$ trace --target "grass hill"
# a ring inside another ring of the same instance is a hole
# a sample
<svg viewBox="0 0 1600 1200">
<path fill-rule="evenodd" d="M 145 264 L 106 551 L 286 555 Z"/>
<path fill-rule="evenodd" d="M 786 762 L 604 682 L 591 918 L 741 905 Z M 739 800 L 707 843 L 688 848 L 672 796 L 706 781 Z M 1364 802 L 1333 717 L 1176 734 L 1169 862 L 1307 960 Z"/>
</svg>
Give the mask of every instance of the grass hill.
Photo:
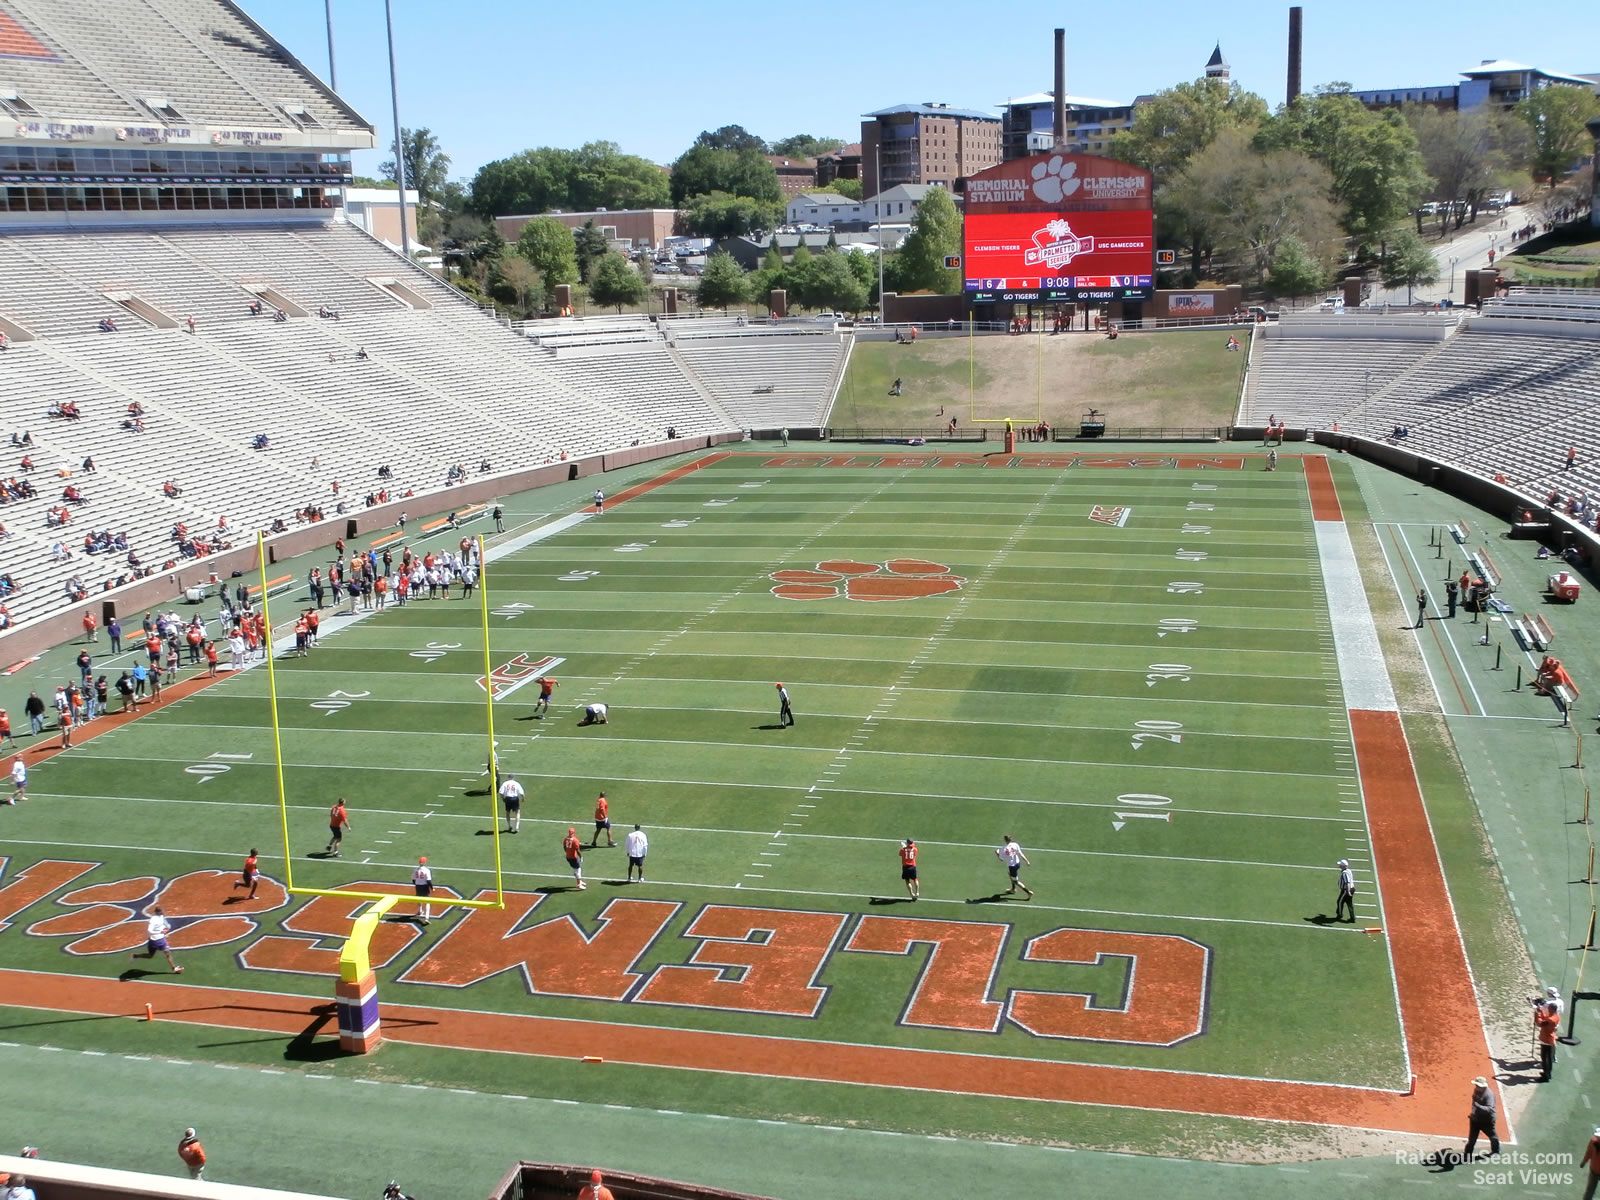
<svg viewBox="0 0 1600 1200">
<path fill-rule="evenodd" d="M 1089 334 L 956 337 L 925 337 L 910 345 L 875 340 L 857 343 L 828 424 L 838 427 L 934 428 L 955 415 L 963 424 L 976 419 L 1035 421 L 1041 413 L 1054 428 L 1075 425 L 1086 408 L 1100 409 L 1110 427 L 1208 427 L 1232 424 L 1246 355 L 1226 352 L 1226 331 L 1124 334 L 1115 341 Z M 904 383 L 901 397 L 886 395 L 897 376 Z"/>
</svg>

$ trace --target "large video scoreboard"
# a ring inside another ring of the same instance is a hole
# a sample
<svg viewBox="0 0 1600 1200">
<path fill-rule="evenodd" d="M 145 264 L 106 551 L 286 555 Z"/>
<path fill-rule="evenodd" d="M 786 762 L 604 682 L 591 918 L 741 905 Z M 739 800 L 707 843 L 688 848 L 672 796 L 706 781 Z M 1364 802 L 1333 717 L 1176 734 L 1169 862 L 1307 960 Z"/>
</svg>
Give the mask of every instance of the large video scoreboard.
<svg viewBox="0 0 1600 1200">
<path fill-rule="evenodd" d="M 1153 291 L 1154 245 L 1151 174 L 1131 165 L 1089 155 L 1044 154 L 1004 163 L 965 180 L 964 287 L 970 304 L 1004 301 L 1041 302 L 1059 301 L 1150 300 Z"/>
</svg>

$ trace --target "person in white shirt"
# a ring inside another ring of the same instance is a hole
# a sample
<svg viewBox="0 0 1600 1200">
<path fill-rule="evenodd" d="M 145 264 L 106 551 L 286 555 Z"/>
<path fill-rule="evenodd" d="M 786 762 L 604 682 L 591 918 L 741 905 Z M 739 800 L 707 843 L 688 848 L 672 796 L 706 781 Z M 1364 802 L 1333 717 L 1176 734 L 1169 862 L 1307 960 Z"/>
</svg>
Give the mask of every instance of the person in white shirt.
<svg viewBox="0 0 1600 1200">
<path fill-rule="evenodd" d="M 638 869 L 640 882 L 644 882 L 644 864 L 648 849 L 648 837 L 637 823 L 631 831 L 625 836 L 624 847 L 628 860 L 627 881 L 632 881 L 634 868 Z"/>
<path fill-rule="evenodd" d="M 522 785 L 512 776 L 507 776 L 498 790 L 505 809 L 508 828 L 506 832 L 514 834 L 519 831 L 521 806 L 525 791 Z"/>
<path fill-rule="evenodd" d="M 1033 898 L 1033 892 L 1021 880 L 1019 874 L 1021 866 L 1031 864 L 1017 842 L 1008 834 L 1004 834 L 1002 846 L 996 849 L 996 854 L 1007 867 L 1011 885 L 1006 894 L 1014 894 L 1019 887 L 1024 891 L 1029 898 Z"/>
<path fill-rule="evenodd" d="M 1354 905 L 1355 883 L 1354 876 L 1347 860 L 1340 859 L 1336 864 L 1339 871 L 1338 885 L 1339 889 L 1336 907 L 1336 920 L 1343 920 L 1343 913 L 1348 909 L 1351 924 L 1355 921 Z"/>
<path fill-rule="evenodd" d="M 592 703 L 585 706 L 583 720 L 579 723 L 584 725 L 595 724 L 608 724 L 608 706 L 603 703 Z"/>
<path fill-rule="evenodd" d="M 596 514 L 603 513 L 604 497 L 604 492 L 600 489 L 596 489 L 594 493 L 593 500 Z"/>
<path fill-rule="evenodd" d="M 26 801 L 27 769 L 22 754 L 18 754 L 13 761 L 11 768 L 11 777 L 13 788 L 13 794 L 8 802 L 14 805 L 17 801 Z"/>
<path fill-rule="evenodd" d="M 147 940 L 146 951 L 142 955 L 135 953 L 130 955 L 130 959 L 136 960 L 140 958 L 153 959 L 158 952 L 164 955 L 173 973 L 183 973 L 184 968 L 176 964 L 172 956 L 167 938 L 171 931 L 171 926 L 164 916 L 162 908 L 158 906 L 152 909 L 147 924 Z"/>
<path fill-rule="evenodd" d="M 412 875 L 412 882 L 419 901 L 419 912 L 421 923 L 427 926 L 431 921 L 431 906 L 427 901 L 433 888 L 431 872 L 427 865 L 427 857 L 419 857 L 418 864 Z"/>
</svg>

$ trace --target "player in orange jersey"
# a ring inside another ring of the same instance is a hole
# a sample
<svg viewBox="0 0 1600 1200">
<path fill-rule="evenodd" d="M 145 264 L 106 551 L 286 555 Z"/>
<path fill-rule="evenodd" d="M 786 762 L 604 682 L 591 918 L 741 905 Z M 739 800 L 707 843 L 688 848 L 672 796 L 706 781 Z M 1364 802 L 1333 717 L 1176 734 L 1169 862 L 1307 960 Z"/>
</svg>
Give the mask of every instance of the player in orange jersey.
<svg viewBox="0 0 1600 1200">
<path fill-rule="evenodd" d="M 574 826 L 569 828 L 563 842 L 563 853 L 576 878 L 578 890 L 586 890 L 586 885 L 582 878 L 582 845 L 576 835 Z"/>
<path fill-rule="evenodd" d="M 920 892 L 917 863 L 918 849 L 912 838 L 906 838 L 898 853 L 902 866 L 902 879 L 912 900 L 918 900 Z"/>
<path fill-rule="evenodd" d="M 598 844 L 598 838 L 603 830 L 608 839 L 607 847 L 614 847 L 615 843 L 613 839 L 611 822 L 609 818 L 609 805 L 606 795 L 602 790 L 597 799 L 594 812 L 595 830 L 590 846 L 594 849 Z"/>
<path fill-rule="evenodd" d="M 247 899 L 252 900 L 256 897 L 258 878 L 258 850 L 252 847 L 244 862 L 240 880 L 232 886 L 236 889 L 242 887 L 249 887 L 249 892 Z"/>
</svg>

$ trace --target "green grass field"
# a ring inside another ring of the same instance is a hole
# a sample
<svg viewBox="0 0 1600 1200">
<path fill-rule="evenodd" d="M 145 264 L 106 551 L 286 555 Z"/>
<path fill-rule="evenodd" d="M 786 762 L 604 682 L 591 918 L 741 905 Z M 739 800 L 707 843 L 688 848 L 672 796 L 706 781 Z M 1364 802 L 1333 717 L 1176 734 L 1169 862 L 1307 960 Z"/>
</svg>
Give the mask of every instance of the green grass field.
<svg viewBox="0 0 1600 1200">
<path fill-rule="evenodd" d="M 1389 960 L 1381 942 L 1316 920 L 1331 908 L 1335 858 L 1362 858 L 1350 740 L 1300 471 L 777 468 L 762 454 L 735 454 L 492 565 L 491 661 L 554 656 L 560 684 L 549 719 L 532 720 L 532 685 L 496 706 L 501 763 L 529 788 L 521 833 L 500 844 L 518 926 L 485 933 L 497 914 L 449 912 L 426 929 L 392 922 L 374 942 L 384 1002 L 793 1040 L 802 1056 L 831 1043 L 1402 1089 L 1406 1067 Z M 2 933 L 8 965 L 99 978 L 122 976 L 152 896 L 179 915 L 184 982 L 330 1000 L 332 959 L 357 904 L 340 900 L 234 903 L 233 871 L 253 844 L 270 879 L 284 879 L 265 671 L 256 668 L 34 767 L 30 803 L 6 812 L 11 871 L 46 858 L 101 864 Z M 492 802 L 484 777 L 482 646 L 477 605 L 453 598 L 388 609 L 328 635 L 310 657 L 276 662 L 294 882 L 303 888 L 404 884 L 418 855 L 427 855 L 438 884 L 468 898 L 493 886 Z M 1082 1145 L 1193 1147 L 1218 1120 L 1044 1104 L 999 1108 L 963 1095 L 880 1092 L 832 1083 L 611 1066 L 634 1102 L 684 1110 Z M 564 1062 L 387 1045 L 373 1059 L 334 1061 L 339 1072 L 581 1099 L 616 1093 Z M 575 891 L 559 845 L 569 825 L 589 842 L 595 793 L 608 792 L 618 839 L 637 821 L 650 833 L 649 883 L 624 888 L 621 847 L 586 852 L 587 891 Z M 144 1043 L 183 1057 L 265 1063 L 285 1058 L 282 1038 L 195 1038 L 192 1028 L 160 1023 Z M 1133 977 L 1129 945 L 1154 947 L 1138 971 L 1157 972 L 1168 949 L 1204 946 L 1210 958 L 1178 962 L 1157 1004 Z M 1036 898 L 1008 897 L 995 848 L 1008 832 L 1023 845 Z M 328 804 L 347 796 L 354 824 L 340 860 L 322 858 Z M 933 975 L 927 943 L 897 948 L 912 916 L 962 955 Z M 920 843 L 922 900 L 907 902 L 895 850 L 905 836 Z M 776 728 L 775 680 L 792 691 L 799 723 Z M 612 706 L 609 725 L 579 727 L 576 706 L 597 699 Z M 801 579 L 837 597 L 796 599 L 773 593 Z M 606 1046 L 526 1047 L 570 1060 Z M 1121 526 L 1089 519 L 1096 505 L 1126 510 Z M 1031 955 L 1033 938 L 1079 930 Z M 1195 996 L 1203 1006 L 1192 1031 L 1180 1019 Z M 1359 916 L 1380 917 L 1369 887 Z M 303 1042 L 290 1060 L 322 1062 Z"/>
<path fill-rule="evenodd" d="M 921 338 L 913 345 L 858 340 L 828 423 L 836 427 L 934 429 L 955 415 L 963 425 L 974 419 L 1036 421 L 1041 414 L 1054 428 L 1074 428 L 1085 409 L 1099 408 L 1112 428 L 1211 428 L 1231 425 L 1237 405 L 1244 355 L 1226 352 L 1226 331 L 1126 334 L 1115 341 L 1093 334 Z M 887 395 L 896 376 L 903 380 L 902 396 Z"/>
</svg>

